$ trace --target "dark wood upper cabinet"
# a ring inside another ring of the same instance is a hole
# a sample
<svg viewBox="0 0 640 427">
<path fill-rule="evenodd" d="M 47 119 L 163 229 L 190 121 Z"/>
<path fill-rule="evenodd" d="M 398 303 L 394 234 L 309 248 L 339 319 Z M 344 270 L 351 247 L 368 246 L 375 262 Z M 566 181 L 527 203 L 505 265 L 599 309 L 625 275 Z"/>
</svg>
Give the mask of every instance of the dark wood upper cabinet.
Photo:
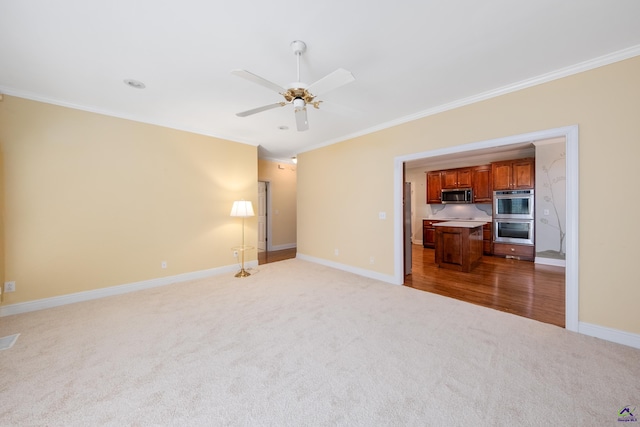
<svg viewBox="0 0 640 427">
<path fill-rule="evenodd" d="M 426 204 L 436 204 L 441 203 L 441 191 L 442 187 L 441 178 L 441 171 L 433 171 L 427 173 L 427 185 Z"/>
<path fill-rule="evenodd" d="M 533 189 L 535 184 L 535 158 L 519 159 L 492 163 L 492 168 L 493 190 L 531 189 Z"/>
<path fill-rule="evenodd" d="M 469 167 L 464 169 L 458 169 L 458 178 L 457 176 L 458 182 L 458 188 L 471 188 L 472 186 L 472 171 Z"/>
<path fill-rule="evenodd" d="M 447 189 L 470 188 L 471 186 L 471 168 L 464 168 L 462 169 L 453 169 L 441 171 L 442 189 Z"/>
<path fill-rule="evenodd" d="M 441 189 L 448 189 L 472 188 L 474 195 L 474 203 L 492 203 L 492 197 L 491 165 L 482 165 L 482 166 L 434 171 L 427 172 L 427 193 L 426 204 L 437 204 L 442 203 L 441 198 Z"/>
<path fill-rule="evenodd" d="M 473 203 L 492 203 L 494 190 L 502 190 L 533 189 L 535 185 L 535 158 L 523 158 L 514 160 L 502 161 L 473 167 L 452 169 L 427 172 L 427 185 L 426 204 L 441 204 L 441 189 L 473 188 Z"/>
<path fill-rule="evenodd" d="M 471 181 L 473 185 L 473 197 L 474 203 L 492 203 L 493 190 L 492 183 L 492 169 L 491 165 L 481 165 L 483 166 L 478 166 L 472 169 L 472 176 Z"/>
<path fill-rule="evenodd" d="M 533 189 L 535 186 L 535 160 L 532 158 L 517 160 L 513 162 L 513 187 L 516 189 Z"/>
</svg>

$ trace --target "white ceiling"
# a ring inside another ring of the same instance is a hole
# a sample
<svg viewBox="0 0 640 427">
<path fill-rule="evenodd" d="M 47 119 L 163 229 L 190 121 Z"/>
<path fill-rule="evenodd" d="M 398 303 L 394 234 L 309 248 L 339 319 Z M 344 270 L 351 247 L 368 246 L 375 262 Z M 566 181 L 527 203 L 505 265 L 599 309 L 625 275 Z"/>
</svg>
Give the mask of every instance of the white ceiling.
<svg viewBox="0 0 640 427">
<path fill-rule="evenodd" d="M 304 151 L 397 124 L 478 99 L 640 54 L 640 0 L 541 0 L 525 2 L 509 0 L 394 0 L 273 0 L 269 1 L 157 0 L 0 0 L 0 92 L 256 145 L 262 158 L 285 159 Z M 297 133 L 291 104 L 241 119 L 235 113 L 282 100 L 276 92 L 229 74 L 232 69 L 243 68 L 285 87 L 296 79 L 296 61 L 289 44 L 294 40 L 303 40 L 309 47 L 301 59 L 300 78 L 310 84 L 340 67 L 351 71 L 357 80 L 323 96 L 321 109 L 308 111 L 310 131 Z M 132 78 L 147 84 L 145 89 L 133 89 L 122 82 Z"/>
</svg>

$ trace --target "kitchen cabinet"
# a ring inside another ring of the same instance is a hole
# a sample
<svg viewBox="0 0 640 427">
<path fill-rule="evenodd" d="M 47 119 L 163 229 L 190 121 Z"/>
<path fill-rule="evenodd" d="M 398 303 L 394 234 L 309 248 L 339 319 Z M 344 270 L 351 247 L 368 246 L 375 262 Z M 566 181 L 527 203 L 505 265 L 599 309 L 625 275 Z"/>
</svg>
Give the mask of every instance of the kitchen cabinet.
<svg viewBox="0 0 640 427">
<path fill-rule="evenodd" d="M 441 176 L 441 171 L 433 171 L 427 173 L 427 185 L 426 204 L 437 204 L 441 203 L 441 191 L 442 187 Z"/>
<path fill-rule="evenodd" d="M 492 172 L 493 190 L 505 190 L 528 189 L 533 189 L 535 184 L 535 158 L 524 158 L 519 159 L 492 163 Z"/>
<path fill-rule="evenodd" d="M 534 261 L 534 245 L 522 245 L 514 244 L 493 242 L 493 254 L 497 256 L 503 256 L 508 258 L 512 258 L 521 260 Z"/>
<path fill-rule="evenodd" d="M 462 168 L 460 169 L 453 169 L 441 171 L 441 185 L 442 189 L 450 189 L 467 188 L 471 188 L 471 168 Z"/>
<path fill-rule="evenodd" d="M 483 253 L 486 255 L 493 255 L 493 248 L 492 227 L 492 223 L 488 222 L 483 225 Z"/>
<path fill-rule="evenodd" d="M 483 224 L 480 222 L 464 222 L 446 221 L 435 225 L 436 230 L 435 261 L 438 267 L 452 269 L 464 272 L 469 272 L 481 262 L 483 250 Z"/>
<path fill-rule="evenodd" d="M 492 203 L 493 188 L 492 175 L 492 165 L 481 165 L 473 168 L 471 178 L 473 193 L 473 199 L 474 203 Z"/>
<path fill-rule="evenodd" d="M 442 222 L 447 220 L 423 220 L 423 247 L 428 248 L 435 248 L 436 232 L 435 224 Z M 493 255 L 492 223 L 488 222 L 483 225 L 482 232 L 483 253 L 486 255 Z"/>
<path fill-rule="evenodd" d="M 428 248 L 435 248 L 435 229 L 434 224 L 441 222 L 441 220 L 423 220 L 423 247 Z"/>
</svg>

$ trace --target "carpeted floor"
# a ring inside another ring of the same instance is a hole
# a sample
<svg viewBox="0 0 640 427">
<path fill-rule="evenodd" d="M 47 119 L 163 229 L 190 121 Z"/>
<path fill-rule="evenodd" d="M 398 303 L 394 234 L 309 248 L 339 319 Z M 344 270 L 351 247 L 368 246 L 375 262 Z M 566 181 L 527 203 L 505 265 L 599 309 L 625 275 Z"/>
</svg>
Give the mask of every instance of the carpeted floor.
<svg viewBox="0 0 640 427">
<path fill-rule="evenodd" d="M 0 353 L 0 426 L 168 425 L 173 426 L 300 426 L 551 425 L 589 426 L 618 425 L 618 411 L 627 405 L 640 407 L 640 350 L 573 333 L 560 328 L 405 287 L 394 286 L 297 259 L 259 266 L 251 277 L 240 279 L 225 275 L 19 315 L 0 318 L 0 336 L 22 334 L 13 347 Z"/>
</svg>

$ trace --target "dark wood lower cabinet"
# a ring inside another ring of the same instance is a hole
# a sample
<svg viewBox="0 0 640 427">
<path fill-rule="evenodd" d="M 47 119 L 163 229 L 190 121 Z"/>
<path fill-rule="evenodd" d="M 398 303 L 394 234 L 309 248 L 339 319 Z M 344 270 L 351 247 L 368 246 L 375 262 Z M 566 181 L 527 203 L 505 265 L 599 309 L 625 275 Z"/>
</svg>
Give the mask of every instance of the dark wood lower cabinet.
<svg viewBox="0 0 640 427">
<path fill-rule="evenodd" d="M 493 255 L 493 243 L 492 228 L 492 224 L 493 223 L 489 222 L 483 225 L 483 253 L 486 255 Z"/>
<path fill-rule="evenodd" d="M 483 250 L 483 239 L 482 226 L 478 226 L 474 228 L 462 227 L 436 226 L 435 262 L 440 267 L 453 269 L 465 272 L 469 272 L 481 262 Z"/>
<path fill-rule="evenodd" d="M 423 247 L 428 248 L 435 248 L 435 229 L 434 224 L 441 222 L 441 220 L 423 220 Z"/>
<path fill-rule="evenodd" d="M 423 247 L 428 248 L 435 248 L 435 229 L 434 224 L 441 222 L 443 220 L 423 220 Z M 484 255 L 493 255 L 492 229 L 492 224 L 493 223 L 489 222 L 483 225 L 483 251 Z"/>
<path fill-rule="evenodd" d="M 522 260 L 530 261 L 534 261 L 535 254 L 534 251 L 534 246 L 530 245 L 523 245 L 503 243 L 493 242 L 493 251 L 494 255 L 507 257 Z"/>
</svg>

